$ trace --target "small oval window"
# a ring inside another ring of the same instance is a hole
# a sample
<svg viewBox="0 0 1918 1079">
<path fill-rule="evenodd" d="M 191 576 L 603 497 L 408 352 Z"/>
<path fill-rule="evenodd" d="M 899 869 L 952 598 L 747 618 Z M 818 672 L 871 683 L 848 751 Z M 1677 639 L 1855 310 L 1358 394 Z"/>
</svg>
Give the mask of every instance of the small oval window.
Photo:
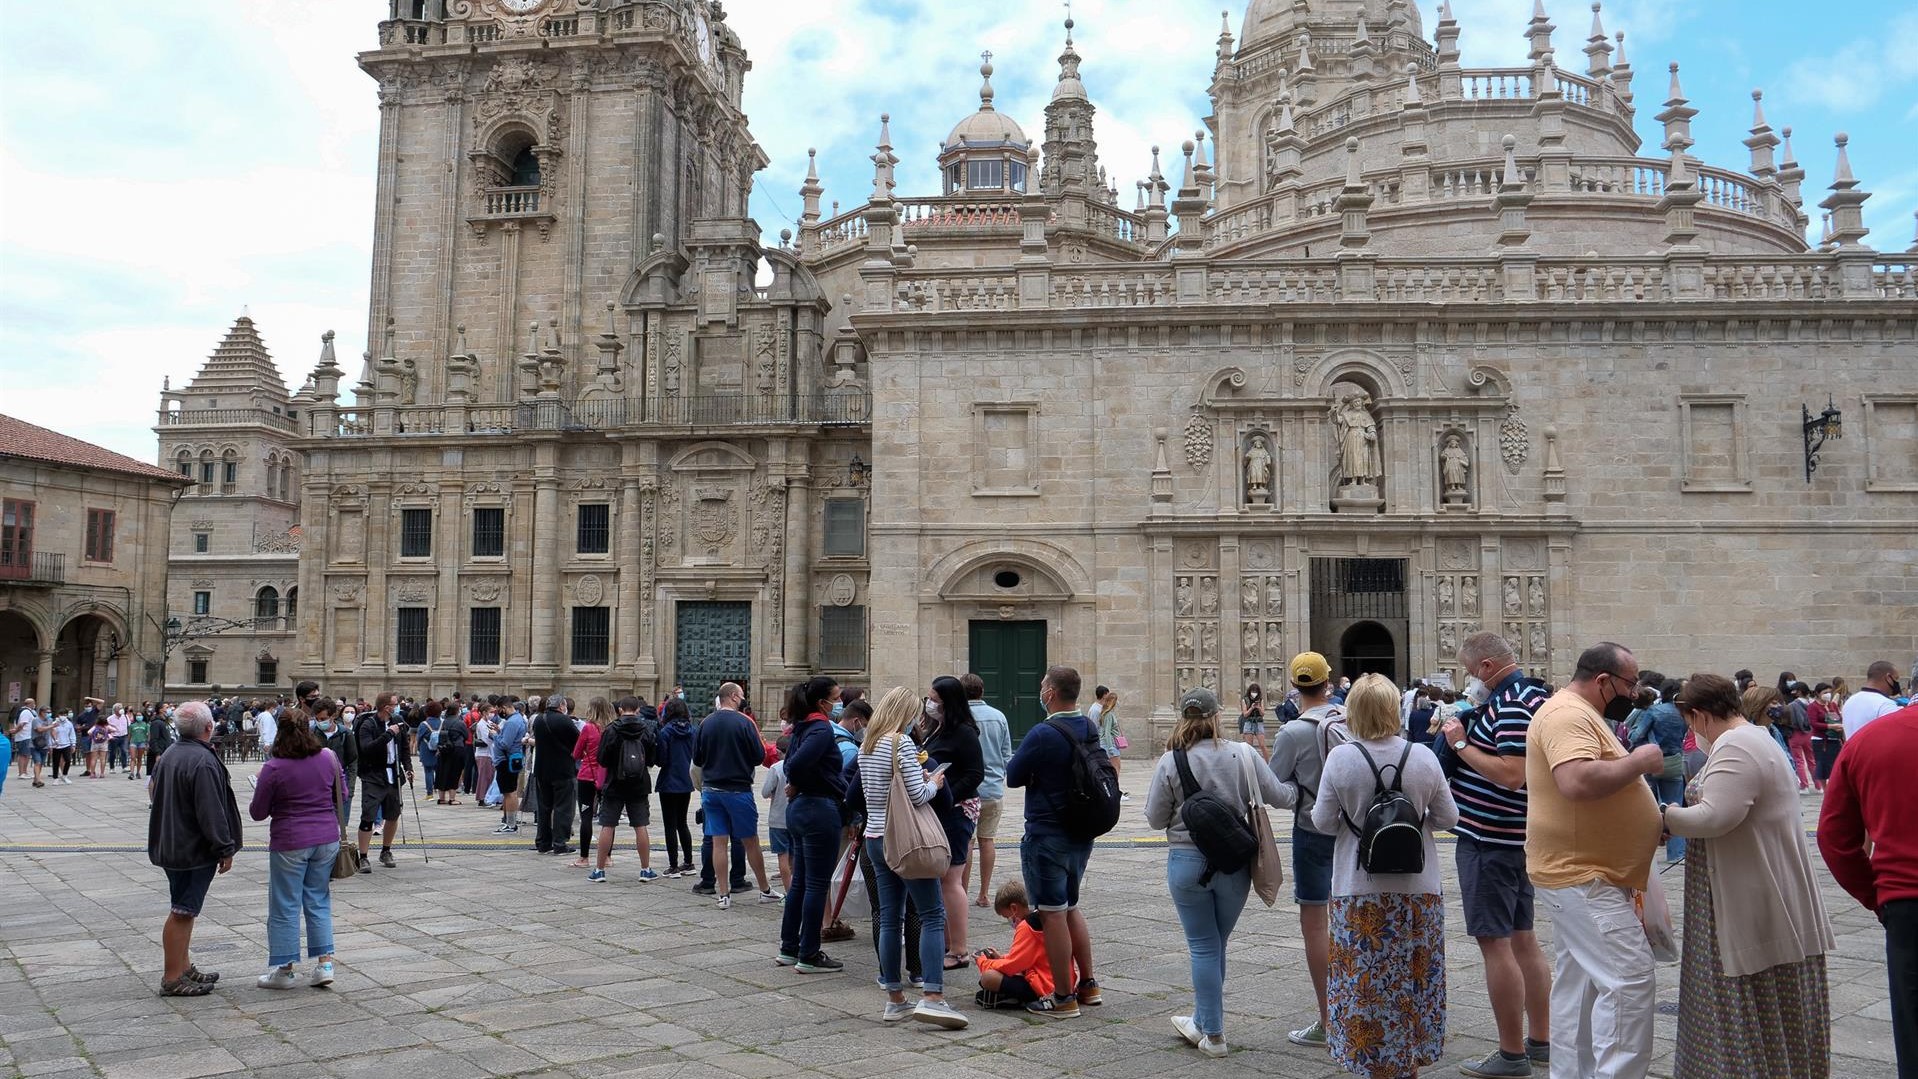
<svg viewBox="0 0 1918 1079">
<path fill-rule="evenodd" d="M 1012 570 L 1001 570 L 993 578 L 995 586 L 1002 589 L 1012 589 L 1018 587 L 1022 580 L 1020 574 Z"/>
</svg>

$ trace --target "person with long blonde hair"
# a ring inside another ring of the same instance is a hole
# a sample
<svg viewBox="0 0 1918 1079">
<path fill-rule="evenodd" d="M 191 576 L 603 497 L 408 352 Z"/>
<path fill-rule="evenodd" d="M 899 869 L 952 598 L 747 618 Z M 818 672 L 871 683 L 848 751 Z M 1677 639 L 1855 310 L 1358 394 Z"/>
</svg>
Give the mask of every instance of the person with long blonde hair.
<svg viewBox="0 0 1918 1079">
<path fill-rule="evenodd" d="M 1224 1057 L 1228 1051 L 1223 1032 L 1223 995 L 1226 944 L 1245 905 L 1251 885 L 1251 864 L 1226 873 L 1209 864 L 1189 834 L 1179 811 L 1186 799 L 1204 790 L 1242 811 L 1255 797 L 1265 805 L 1287 808 L 1297 804 L 1297 786 L 1281 783 L 1252 746 L 1225 739 L 1220 729 L 1220 702 L 1212 691 L 1201 688 L 1188 691 L 1180 701 L 1180 714 L 1150 780 L 1145 808 L 1148 825 L 1165 831 L 1167 842 L 1166 882 L 1186 938 L 1195 999 L 1193 1015 L 1172 1017 L 1174 1027 L 1185 1040 L 1208 1057 Z M 1192 789 L 1187 791 L 1185 777 L 1191 777 Z"/>
<path fill-rule="evenodd" d="M 879 911 L 878 941 L 880 980 L 888 998 L 881 1020 L 890 1023 L 910 1019 L 947 1029 L 964 1029 L 970 1022 L 944 999 L 943 982 L 945 947 L 945 910 L 938 878 L 906 880 L 900 877 L 887 863 L 885 852 L 886 823 L 894 771 L 901 776 L 907 796 L 914 806 L 930 804 L 943 785 L 943 772 L 926 773 L 908 729 L 922 715 L 922 698 L 901 686 L 886 693 L 867 727 L 857 760 L 867 815 L 863 838 L 874 871 Z M 916 1006 L 906 1001 L 902 976 L 904 907 L 908 895 L 920 914 L 919 949 L 924 977 L 923 996 Z"/>
</svg>

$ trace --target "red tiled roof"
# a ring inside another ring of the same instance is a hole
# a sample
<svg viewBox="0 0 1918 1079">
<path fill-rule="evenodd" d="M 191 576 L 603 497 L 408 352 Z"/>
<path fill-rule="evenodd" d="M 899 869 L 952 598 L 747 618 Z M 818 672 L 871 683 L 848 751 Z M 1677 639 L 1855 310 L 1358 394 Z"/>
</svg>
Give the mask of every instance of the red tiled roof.
<svg viewBox="0 0 1918 1079">
<path fill-rule="evenodd" d="M 28 423 L 0 413 L 0 457 L 13 457 L 78 468 L 109 471 L 186 484 L 192 482 L 174 472 L 107 450 L 102 447 Z"/>
</svg>

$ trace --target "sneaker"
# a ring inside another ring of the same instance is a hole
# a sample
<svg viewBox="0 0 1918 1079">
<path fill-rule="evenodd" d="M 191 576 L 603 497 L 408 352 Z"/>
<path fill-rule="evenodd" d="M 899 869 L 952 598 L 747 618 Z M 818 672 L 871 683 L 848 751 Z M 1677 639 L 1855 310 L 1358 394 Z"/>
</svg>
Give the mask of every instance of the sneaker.
<svg viewBox="0 0 1918 1079">
<path fill-rule="evenodd" d="M 1078 985 L 1075 994 L 1081 1006 L 1096 1007 L 1102 1005 L 1102 995 L 1099 985 L 1095 979 L 1083 979 Z"/>
<path fill-rule="evenodd" d="M 334 981 L 334 962 L 330 959 L 320 959 L 315 962 L 308 983 L 315 988 L 329 987 Z"/>
<path fill-rule="evenodd" d="M 1200 1046 L 1203 1041 L 1204 1037 L 1190 1016 L 1173 1016 L 1170 1021 L 1180 1035 L 1191 1045 L 1196 1048 Z"/>
<path fill-rule="evenodd" d="M 893 1002 L 889 1001 L 885 1004 L 881 1022 L 888 1023 L 898 1023 L 913 1017 L 917 1007 L 910 1001 Z"/>
<path fill-rule="evenodd" d="M 60 781 L 64 785 L 71 785 L 70 777 L 63 776 Z"/>
<path fill-rule="evenodd" d="M 728 911 L 732 908 L 732 898 L 730 894 L 726 894 L 717 896 L 717 906 L 719 910 Z"/>
<path fill-rule="evenodd" d="M 1478 1079 L 1498 1079 L 1502 1077 L 1528 1077 L 1533 1074 L 1533 1064 L 1529 1057 L 1514 1061 L 1508 1059 L 1497 1049 L 1482 1059 L 1468 1062 L 1459 1066 L 1460 1074 Z"/>
<path fill-rule="evenodd" d="M 298 976 L 293 962 L 282 966 L 273 968 L 259 976 L 255 983 L 260 989 L 283 990 L 294 988 L 298 981 Z"/>
<path fill-rule="evenodd" d="M 1026 1005 L 1026 1011 L 1031 1014 L 1058 1019 L 1076 1018 L 1082 1015 L 1077 997 L 1069 996 L 1063 998 L 1054 995 L 1042 997 Z"/>
<path fill-rule="evenodd" d="M 655 871 L 649 868 L 642 868 L 636 876 L 642 882 L 648 882 L 660 879 L 660 875 Z"/>
<path fill-rule="evenodd" d="M 370 860 L 362 856 L 359 862 L 358 873 L 370 875 L 372 872 Z"/>
<path fill-rule="evenodd" d="M 758 902 L 765 904 L 782 902 L 784 899 L 784 895 L 776 889 L 769 888 L 758 893 Z"/>
<path fill-rule="evenodd" d="M 1228 1055 L 1229 1051 L 1227 1044 L 1222 1036 L 1212 1036 L 1208 1035 L 1196 1046 L 1203 1055 L 1213 1058 L 1222 1058 Z"/>
<path fill-rule="evenodd" d="M 379 858 L 380 863 L 383 867 L 390 868 L 397 868 L 397 863 L 390 849 L 382 849 Z"/>
<path fill-rule="evenodd" d="M 1306 1047 L 1323 1049 L 1328 1047 L 1327 1037 L 1321 1023 L 1316 1021 L 1306 1028 L 1289 1032 L 1287 1036 L 1289 1041 L 1293 1044 Z"/>
<path fill-rule="evenodd" d="M 781 967 L 792 967 L 798 964 L 799 960 L 797 956 L 791 953 L 783 952 L 778 953 L 775 960 L 776 966 Z"/>
<path fill-rule="evenodd" d="M 1549 1067 L 1551 1055 L 1549 1042 L 1536 1041 L 1528 1037 L 1525 1041 L 1526 1052 L 1529 1060 L 1534 1064 Z"/>
<path fill-rule="evenodd" d="M 844 970 L 843 963 L 832 958 L 822 951 L 816 953 L 812 956 L 798 961 L 796 965 L 797 972 L 803 974 L 823 974 L 838 973 Z"/>
<path fill-rule="evenodd" d="M 923 975 L 911 975 L 908 980 L 912 988 L 916 990 L 923 990 L 925 982 Z"/>
<path fill-rule="evenodd" d="M 707 896 L 713 896 L 717 894 L 715 886 L 710 884 L 696 883 L 692 889 L 692 893 L 696 895 Z"/>
<path fill-rule="evenodd" d="M 502 823 L 494 829 L 492 834 L 498 835 L 509 834 L 514 831 L 516 831 L 516 827 Z"/>
<path fill-rule="evenodd" d="M 596 868 L 589 872 L 586 879 L 591 883 L 605 883 L 607 880 L 607 876 L 604 870 Z"/>
<path fill-rule="evenodd" d="M 575 852 L 575 848 L 568 845 L 551 848 L 547 853 L 555 856 L 570 854 Z"/>
<path fill-rule="evenodd" d="M 911 1019 L 948 1030 L 962 1030 L 969 1026 L 969 1019 L 945 1001 L 922 998 L 911 1012 Z"/>
</svg>

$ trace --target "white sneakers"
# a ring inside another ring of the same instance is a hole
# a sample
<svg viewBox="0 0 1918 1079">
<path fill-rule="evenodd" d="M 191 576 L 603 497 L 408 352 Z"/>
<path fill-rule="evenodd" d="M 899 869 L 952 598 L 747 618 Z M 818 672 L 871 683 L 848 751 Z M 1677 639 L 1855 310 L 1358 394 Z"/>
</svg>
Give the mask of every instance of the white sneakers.
<svg viewBox="0 0 1918 1079">
<path fill-rule="evenodd" d="M 1186 1041 L 1205 1055 L 1212 1058 L 1223 1058 L 1230 1051 L 1222 1036 L 1210 1036 L 1202 1034 L 1191 1016 L 1172 1016 L 1171 1022 Z"/>
<path fill-rule="evenodd" d="M 315 961 L 310 977 L 309 984 L 316 988 L 330 986 L 334 981 L 334 963 L 332 959 L 320 959 Z"/>
<path fill-rule="evenodd" d="M 274 990 L 288 990 L 298 985 L 298 975 L 293 962 L 286 965 L 272 968 L 258 978 L 256 983 L 259 988 Z"/>
<path fill-rule="evenodd" d="M 969 1019 L 945 1001 L 922 998 L 915 1006 L 910 1016 L 913 1020 L 949 1030 L 957 1030 L 966 1029 L 969 1025 Z"/>
</svg>

